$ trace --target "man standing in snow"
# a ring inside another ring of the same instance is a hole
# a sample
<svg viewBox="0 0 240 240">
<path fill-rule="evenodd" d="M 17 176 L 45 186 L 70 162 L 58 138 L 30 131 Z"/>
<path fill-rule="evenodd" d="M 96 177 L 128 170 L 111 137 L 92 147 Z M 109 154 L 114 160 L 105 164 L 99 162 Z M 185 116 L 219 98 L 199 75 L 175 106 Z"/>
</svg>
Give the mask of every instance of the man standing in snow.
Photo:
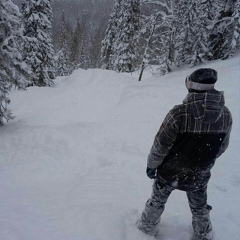
<svg viewBox="0 0 240 240">
<path fill-rule="evenodd" d="M 213 238 L 212 227 L 209 215 L 211 208 L 207 203 L 207 185 L 211 175 L 210 171 L 214 164 L 216 159 L 225 151 L 228 146 L 232 123 L 232 119 L 230 111 L 224 105 L 224 94 L 214 89 L 214 85 L 217 80 L 217 71 L 207 68 L 205 69 L 198 69 L 186 78 L 186 86 L 189 92 L 181 105 L 177 105 L 168 113 L 159 130 L 155 138 L 152 148 L 148 157 L 146 172 L 149 178 L 154 179 L 152 196 L 147 202 L 141 218 L 137 223 L 137 227 L 146 234 L 153 235 L 157 235 L 161 215 L 164 210 L 164 206 L 171 192 L 176 189 L 186 191 L 187 196 L 192 214 L 192 222 L 194 233 L 193 240 L 209 240 Z"/>
</svg>

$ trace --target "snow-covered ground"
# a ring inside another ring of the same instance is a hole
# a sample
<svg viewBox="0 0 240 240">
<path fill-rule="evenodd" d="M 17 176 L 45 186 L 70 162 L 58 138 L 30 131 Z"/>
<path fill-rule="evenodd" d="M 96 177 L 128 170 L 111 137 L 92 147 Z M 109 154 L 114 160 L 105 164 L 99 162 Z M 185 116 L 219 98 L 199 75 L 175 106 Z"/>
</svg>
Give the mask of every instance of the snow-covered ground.
<svg viewBox="0 0 240 240">
<path fill-rule="evenodd" d="M 140 232 L 134 225 L 139 217 L 146 201 L 150 197 L 152 181 L 145 176 L 146 160 L 155 135 L 167 112 L 175 105 L 181 103 L 187 92 L 184 85 L 185 76 L 198 68 L 189 68 L 176 71 L 166 76 L 152 76 L 150 72 L 145 72 L 141 83 L 137 81 L 137 74 L 119 74 L 112 71 L 79 69 L 70 76 L 57 78 L 55 88 L 29 88 L 27 92 L 15 91 L 11 93 L 11 109 L 17 118 L 0 128 L 0 240 L 148 240 L 153 238 Z M 232 112 L 234 122 L 229 150 L 216 162 L 209 186 L 209 204 L 213 206 L 211 216 L 216 240 L 238 240 L 240 235 L 239 207 L 240 191 L 239 156 L 240 128 L 240 54 L 228 61 L 218 61 L 202 66 L 215 68 L 219 73 L 219 80 L 216 85 L 216 89 L 225 91 L 226 104 Z M 191 223 L 191 216 L 185 193 L 180 191 L 174 191 L 168 201 L 162 219 L 159 240 L 190 240 L 192 232 Z"/>
</svg>

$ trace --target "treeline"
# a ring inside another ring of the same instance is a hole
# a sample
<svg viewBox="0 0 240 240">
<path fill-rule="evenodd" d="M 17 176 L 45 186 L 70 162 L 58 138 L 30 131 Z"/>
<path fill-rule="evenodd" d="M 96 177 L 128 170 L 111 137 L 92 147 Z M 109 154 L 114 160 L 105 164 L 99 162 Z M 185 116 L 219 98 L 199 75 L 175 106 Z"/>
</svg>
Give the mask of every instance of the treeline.
<svg viewBox="0 0 240 240">
<path fill-rule="evenodd" d="M 60 31 L 58 35 L 57 41 L 55 45 L 56 53 L 55 59 L 56 65 L 56 74 L 59 76 L 68 75 L 74 70 L 78 68 L 82 68 L 86 69 L 91 68 L 95 68 L 100 66 L 100 56 L 101 42 L 104 36 L 104 32 L 105 30 L 100 23 L 96 25 L 92 25 L 86 20 L 89 19 L 88 12 L 84 12 L 83 16 L 79 16 L 74 27 L 71 26 L 66 20 L 66 16 L 65 12 L 62 12 L 61 19 L 59 26 Z"/>
<path fill-rule="evenodd" d="M 52 19 L 52 42 L 55 53 L 55 59 L 57 66 L 56 75 L 63 75 L 71 73 L 75 69 L 79 67 L 88 68 L 95 68 L 100 66 L 100 56 L 101 42 L 104 37 L 104 34 L 109 17 L 109 14 L 113 4 L 114 0 L 90 0 L 92 1 L 84 0 L 52 0 L 52 10 L 53 14 Z M 14 2 L 19 6 L 21 11 L 24 0 L 15 0 Z M 63 60 L 64 64 L 60 64 Z M 67 56 L 65 59 L 63 55 Z"/>
<path fill-rule="evenodd" d="M 8 97 L 9 91 L 14 87 L 21 90 L 25 90 L 29 86 L 51 86 L 54 84 L 53 80 L 55 77 L 56 68 L 54 58 L 54 51 L 52 43 L 52 37 L 51 33 L 52 27 L 52 9 L 51 0 L 25 0 L 21 7 L 21 12 L 19 9 L 11 0 L 0 0 L 0 125 L 13 118 L 11 111 L 9 111 L 7 106 L 11 100 Z"/>
<path fill-rule="evenodd" d="M 173 66 L 181 67 L 184 64 L 194 66 L 203 62 L 218 59 L 226 59 L 232 56 L 237 49 L 239 49 L 240 43 L 240 0 L 181 0 L 177 1 L 171 0 L 115 0 L 114 7 L 107 28 L 101 51 L 101 64 L 103 68 L 115 70 L 121 72 L 131 72 L 141 66 L 141 73 L 146 66 L 150 64 L 159 65 L 159 69 L 163 75 L 170 72 Z"/>
<path fill-rule="evenodd" d="M 61 21 L 55 21 L 55 28 L 60 31 L 52 31 L 52 27 L 53 19 L 52 0 L 18 0 L 19 7 L 11 0 L 0 0 L 0 125 L 14 117 L 8 107 L 10 100 L 8 97 L 9 91 L 14 87 L 20 90 L 24 90 L 30 86 L 53 86 L 55 77 L 69 74 L 75 69 L 81 67 L 86 69 L 92 67 L 96 67 L 99 62 L 99 55 L 103 36 L 106 24 L 98 19 L 103 19 L 104 12 L 97 14 L 96 5 L 94 10 L 90 13 L 87 9 L 95 4 L 96 0 L 88 1 L 59 1 L 58 7 L 65 6 L 73 7 L 75 12 L 80 3 L 84 6 L 77 19 L 75 15 L 68 16 L 68 21 L 65 20 L 65 12 L 61 10 Z M 99 3 L 106 3 L 110 0 L 100 0 Z M 54 32 L 54 37 L 55 41 L 53 41 L 52 32 Z M 109 6 L 101 8 L 104 9 L 110 8 Z"/>
<path fill-rule="evenodd" d="M 53 86 L 55 76 L 69 75 L 75 69 L 80 67 L 86 69 L 94 67 L 101 67 L 105 69 L 110 69 L 120 72 L 132 72 L 140 68 L 140 80 L 145 67 L 149 65 L 157 65 L 162 74 L 169 73 L 174 66 L 180 67 L 185 64 L 194 66 L 203 62 L 218 59 L 226 59 L 232 56 L 240 46 L 240 0 L 141 0 L 116 0 L 106 28 L 104 15 L 107 8 L 104 4 L 108 4 L 110 0 L 98 0 L 102 7 L 96 8 L 97 0 L 87 1 L 59 1 L 60 9 L 68 3 L 73 7 L 81 2 L 85 6 L 91 7 L 95 9 L 91 14 L 87 7 L 83 9 L 77 18 L 70 17 L 68 11 L 61 9 L 61 20 L 55 22 L 54 41 L 52 35 L 52 28 L 53 16 L 51 0 L 23 0 L 20 9 L 10 0 L 0 0 L 0 124 L 13 117 L 7 106 L 10 101 L 7 95 L 12 87 L 25 90 L 27 86 Z M 73 12 L 77 13 L 75 8 Z"/>
<path fill-rule="evenodd" d="M 60 63 L 60 68 L 57 75 L 64 75 L 65 71 L 62 72 L 61 68 L 70 72 L 79 67 L 86 68 L 95 68 L 100 66 L 100 55 L 101 44 L 109 17 L 109 14 L 114 0 L 94 0 L 90 1 L 82 0 L 55 0 L 53 3 L 53 11 L 55 15 L 53 19 L 53 42 L 56 53 L 56 60 L 59 67 Z M 62 61 L 66 62 L 68 66 L 61 66 Z M 63 58 L 65 54 L 66 58 Z"/>
</svg>

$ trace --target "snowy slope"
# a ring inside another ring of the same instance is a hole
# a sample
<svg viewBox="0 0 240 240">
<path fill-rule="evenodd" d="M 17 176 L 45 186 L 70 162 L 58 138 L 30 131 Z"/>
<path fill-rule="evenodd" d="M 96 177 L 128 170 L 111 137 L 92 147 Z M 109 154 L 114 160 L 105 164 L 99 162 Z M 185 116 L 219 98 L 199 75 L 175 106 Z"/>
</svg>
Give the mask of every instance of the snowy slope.
<svg viewBox="0 0 240 240">
<path fill-rule="evenodd" d="M 145 201 L 150 197 L 152 181 L 145 176 L 146 159 L 157 131 L 164 117 L 173 106 L 180 103 L 187 93 L 184 84 L 185 77 L 197 68 L 179 70 L 163 77 L 152 76 L 149 71 L 144 74 L 142 83 L 137 81 L 137 74 L 119 74 L 112 71 L 78 69 L 69 77 L 57 78 L 55 88 L 29 88 L 27 92 L 12 92 L 10 96 L 12 100 L 11 107 L 17 118 L 13 121 L 0 128 L 0 240 L 147 240 L 152 238 L 138 231 L 134 225 L 144 207 Z M 240 194 L 239 153 L 240 131 L 239 127 L 240 101 L 239 85 L 240 75 L 240 55 L 227 61 L 217 61 L 207 65 L 219 71 L 219 80 L 215 88 L 225 91 L 226 104 L 232 112 L 234 122 L 230 146 L 228 150 L 216 163 L 209 186 L 209 204 L 213 206 L 211 214 L 216 240 L 238 240 L 240 235 L 240 215 L 239 200 Z M 192 232 L 191 225 L 191 216 L 186 197 L 184 192 L 174 191 L 170 197 L 162 218 L 160 240 L 190 240 Z"/>
</svg>

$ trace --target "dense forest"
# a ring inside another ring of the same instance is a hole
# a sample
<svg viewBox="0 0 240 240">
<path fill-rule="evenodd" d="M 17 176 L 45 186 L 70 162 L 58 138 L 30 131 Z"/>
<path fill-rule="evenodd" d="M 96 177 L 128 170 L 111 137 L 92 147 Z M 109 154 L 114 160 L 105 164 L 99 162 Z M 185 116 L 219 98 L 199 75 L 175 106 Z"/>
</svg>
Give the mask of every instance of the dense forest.
<svg viewBox="0 0 240 240">
<path fill-rule="evenodd" d="M 170 0 L 144 0 L 140 2 L 136 0 L 122 1 L 116 0 L 114 6 L 107 28 L 101 51 L 101 62 L 103 67 L 121 72 L 132 72 L 141 65 L 141 73 L 144 69 L 148 65 L 158 65 L 161 74 L 169 73 L 173 67 L 180 67 L 186 64 L 192 67 L 207 61 L 230 58 L 239 47 L 240 43 L 240 0 L 198 0 L 192 1 L 182 0 L 178 1 Z"/>
<path fill-rule="evenodd" d="M 0 0 L 0 124 L 3 118 L 7 120 L 13 117 L 6 107 L 9 102 L 7 95 L 12 87 L 23 89 L 29 86 L 53 86 L 55 76 L 62 76 L 71 74 L 76 68 L 100 68 L 114 70 L 118 72 L 132 72 L 136 70 L 140 70 L 139 82 L 146 65 L 157 65 L 159 73 L 164 74 L 171 72 L 173 68 L 180 67 L 184 65 L 195 66 L 207 61 L 231 58 L 240 47 L 240 0 L 182 0 L 178 1 L 172 0 L 84 0 L 14 0 Z"/>
<path fill-rule="evenodd" d="M 59 72 L 57 75 L 67 74 L 75 69 L 79 67 L 88 68 L 99 67 L 121 71 L 133 71 L 137 66 L 143 68 L 149 64 L 155 64 L 160 65 L 160 70 L 162 74 L 170 72 L 172 65 L 176 66 L 180 66 L 186 63 L 192 66 L 199 64 L 205 60 L 222 59 L 230 57 L 239 45 L 239 0 L 216 0 L 212 1 L 206 0 L 189 1 L 183 0 L 179 1 L 169 0 L 90 0 L 52 0 L 52 7 L 53 12 L 52 25 L 52 39 L 53 47 L 56 53 L 56 58 L 69 63 L 64 73 Z M 116 62 L 122 62 L 121 55 L 124 59 L 127 53 L 129 57 L 130 66 L 121 66 Z M 15 2 L 20 8 L 24 0 L 15 0 Z M 124 51 L 121 47 L 123 42 L 129 46 Z M 63 47 L 63 39 L 65 43 L 65 53 L 61 50 Z M 67 59 L 62 59 L 63 55 L 67 55 Z M 129 34 L 124 36 L 127 31 Z"/>
<path fill-rule="evenodd" d="M 91 45 L 94 45 L 90 58 L 92 58 L 92 62 L 91 67 L 99 67 L 99 57 L 102 38 L 103 40 L 105 30 L 108 22 L 110 13 L 114 2 L 114 0 L 57 0 L 53 0 L 52 3 L 53 18 L 52 21 L 52 37 L 54 49 L 58 51 L 60 43 L 61 28 L 63 17 L 64 16 L 65 25 L 68 36 L 66 36 L 71 45 L 71 40 L 78 25 L 80 23 L 82 28 L 84 28 L 87 32 L 88 36 L 91 40 Z M 16 0 L 14 1 L 20 8 L 24 0 Z"/>
</svg>

